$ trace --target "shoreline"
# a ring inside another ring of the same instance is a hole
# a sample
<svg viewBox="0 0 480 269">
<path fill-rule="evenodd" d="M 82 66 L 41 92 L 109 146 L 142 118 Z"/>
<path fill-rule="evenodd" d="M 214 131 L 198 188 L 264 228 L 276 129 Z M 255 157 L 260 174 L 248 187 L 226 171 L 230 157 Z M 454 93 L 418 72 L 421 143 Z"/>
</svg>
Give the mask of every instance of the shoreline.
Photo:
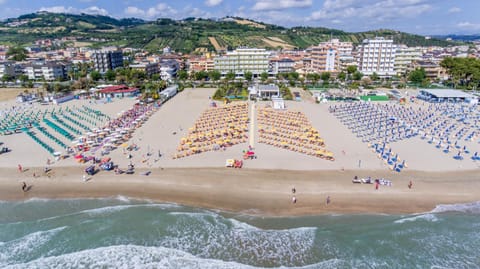
<svg viewBox="0 0 480 269">
<path fill-rule="evenodd" d="M 0 200 L 19 201 L 34 198 L 59 199 L 78 198 L 110 198 L 118 196 L 164 203 L 169 203 L 226 212 L 258 216 L 297 216 L 331 214 L 408 214 L 429 212 L 440 204 L 466 203 L 480 201 L 480 175 L 477 170 L 464 171 L 438 172 L 407 171 L 400 174 L 393 174 L 387 171 L 367 170 L 348 170 L 344 171 L 330 170 L 301 171 L 289 170 L 214 168 L 166 168 L 138 169 L 134 175 L 116 175 L 112 172 L 99 172 L 86 182 L 82 181 L 83 167 L 53 167 L 53 172 L 50 178 L 44 175 L 41 167 L 31 168 L 21 174 L 15 169 L 2 168 L 0 179 Z M 379 190 L 375 190 L 375 184 L 355 184 L 351 181 L 354 175 L 361 177 L 384 178 L 392 180 L 393 186 L 380 186 Z M 21 182 L 25 182 L 32 188 L 27 192 L 22 192 Z M 148 177 L 139 174 L 146 170 L 152 171 Z M 413 180 L 413 189 L 407 187 L 409 180 Z M 326 196 L 331 196 L 331 203 L 326 205 Z M 292 196 L 297 198 L 297 204 L 292 203 Z M 296 188 L 296 193 L 292 195 L 291 188 Z M 37 177 L 33 178 L 35 172 Z"/>
</svg>

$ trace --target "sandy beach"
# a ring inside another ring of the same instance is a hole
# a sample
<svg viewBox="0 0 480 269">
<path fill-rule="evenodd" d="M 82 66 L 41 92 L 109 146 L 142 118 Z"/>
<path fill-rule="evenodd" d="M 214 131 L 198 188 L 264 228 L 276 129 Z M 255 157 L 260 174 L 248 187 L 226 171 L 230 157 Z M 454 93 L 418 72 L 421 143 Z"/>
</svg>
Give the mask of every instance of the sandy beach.
<svg viewBox="0 0 480 269">
<path fill-rule="evenodd" d="M 388 213 L 392 214 L 405 213 L 428 212 L 440 204 L 463 203 L 480 200 L 480 177 L 477 171 L 451 172 L 447 173 L 419 172 L 405 172 L 405 174 L 393 176 L 389 172 L 375 171 L 302 171 L 251 169 L 228 170 L 223 168 L 173 168 L 153 169 L 151 176 L 132 175 L 116 175 L 101 173 L 84 182 L 79 168 L 75 167 L 54 168 L 54 173 L 51 177 L 43 176 L 41 169 L 33 169 L 21 174 L 13 169 L 3 169 L 0 179 L 0 197 L 4 200 L 18 200 L 35 198 L 83 198 L 124 196 L 161 202 L 171 202 L 189 206 L 237 212 L 253 215 L 284 216 L 289 215 L 310 215 L 328 213 Z M 381 186 L 376 190 L 373 184 L 352 184 L 351 177 L 360 174 L 372 174 L 388 177 L 393 180 L 393 186 Z M 32 189 L 25 193 L 20 189 L 23 181 L 28 182 Z M 413 179 L 413 189 L 407 187 L 409 178 Z M 290 201 L 294 195 L 298 201 L 295 205 Z M 330 204 L 326 204 L 327 195 L 331 198 Z M 32 175 L 35 171 L 39 177 L 33 179 Z M 292 195 L 291 188 L 296 188 L 296 193 Z"/>
<path fill-rule="evenodd" d="M 177 151 L 182 137 L 185 137 L 201 113 L 209 108 L 214 89 L 186 89 L 163 105 L 139 128 L 133 132 L 128 144 L 136 144 L 138 150 L 130 152 L 132 158 L 128 160 L 125 150 L 120 147 L 108 154 L 119 167 L 124 168 L 131 162 L 137 167 L 134 175 L 117 175 L 112 171 L 101 171 L 85 183 L 82 178 L 86 164 L 79 164 L 72 157 L 54 162 L 49 166 L 53 169 L 49 177 L 43 172 L 47 159 L 53 159 L 50 154 L 23 133 L 0 137 L 0 141 L 12 149 L 9 153 L 0 155 L 0 200 L 14 200 L 35 198 L 61 198 L 125 196 L 213 209 L 263 215 L 307 215 L 327 213 L 409 213 L 430 211 L 438 204 L 462 203 L 480 200 L 480 162 L 467 159 L 458 162 L 418 137 L 393 143 L 392 148 L 408 161 L 408 168 L 399 173 L 391 171 L 361 139 L 356 136 L 332 114 L 328 112 L 329 103 L 319 104 L 306 100 L 299 102 L 287 101 L 287 109 L 304 113 L 325 142 L 325 148 L 334 154 L 335 162 L 258 142 L 258 125 L 254 125 L 254 137 L 249 137 L 248 142 L 237 144 L 222 150 L 205 152 L 178 159 L 171 158 Z M 87 106 L 99 110 L 113 118 L 132 107 L 135 100 L 127 98 L 108 103 L 74 100 L 57 107 Z M 242 169 L 225 168 L 225 160 L 231 158 L 242 159 L 243 151 L 248 150 L 249 142 L 253 147 L 258 159 L 246 160 Z M 353 184 L 353 176 L 389 179 L 393 186 L 381 186 L 377 191 L 374 184 Z M 479 144 L 474 141 L 464 142 L 473 151 L 479 150 Z M 25 182 L 32 187 L 28 192 L 22 192 L 21 183 Z M 12 101 L 2 102 L 2 109 L 16 104 Z M 255 107 L 267 106 L 270 102 L 256 102 Z M 26 171 L 21 173 L 16 169 L 20 163 Z M 326 199 L 329 195 L 332 202 L 326 206 Z M 414 188 L 406 187 L 411 179 Z M 148 177 L 140 174 L 147 171 L 151 172 Z M 291 203 L 294 195 L 298 203 Z M 296 193 L 292 194 L 292 187 L 296 188 Z"/>
</svg>

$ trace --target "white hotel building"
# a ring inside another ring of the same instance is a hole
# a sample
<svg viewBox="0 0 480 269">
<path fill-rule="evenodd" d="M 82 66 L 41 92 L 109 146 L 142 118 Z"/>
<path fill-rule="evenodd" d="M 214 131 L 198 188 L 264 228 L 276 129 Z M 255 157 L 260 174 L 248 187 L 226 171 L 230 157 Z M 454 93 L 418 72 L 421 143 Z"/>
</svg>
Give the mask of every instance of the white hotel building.
<svg viewBox="0 0 480 269">
<path fill-rule="evenodd" d="M 365 39 L 360 47 L 359 53 L 358 66 L 359 71 L 366 75 L 370 75 L 375 73 L 382 77 L 387 77 L 396 75 L 395 68 L 395 60 L 396 46 L 393 42 L 393 40 L 387 40 L 382 37 L 378 37 L 374 39 Z"/>
<path fill-rule="evenodd" d="M 238 76 L 242 76 L 246 72 L 251 72 L 254 76 L 258 76 L 264 72 L 268 72 L 269 66 L 269 59 L 270 53 L 264 49 L 254 48 L 239 48 L 235 50 L 227 52 L 227 54 L 223 56 L 217 57 L 214 59 L 215 69 L 219 71 L 223 75 L 232 72 Z"/>
</svg>

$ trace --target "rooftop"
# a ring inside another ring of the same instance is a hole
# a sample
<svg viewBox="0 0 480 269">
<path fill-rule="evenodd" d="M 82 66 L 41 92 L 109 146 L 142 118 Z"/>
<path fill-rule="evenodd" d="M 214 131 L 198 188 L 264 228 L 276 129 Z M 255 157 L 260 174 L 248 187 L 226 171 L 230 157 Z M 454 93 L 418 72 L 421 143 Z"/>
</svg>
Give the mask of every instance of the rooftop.
<svg viewBox="0 0 480 269">
<path fill-rule="evenodd" d="M 434 96 L 438 98 L 474 98 L 475 96 L 471 94 L 459 90 L 449 89 L 421 89 L 421 92 L 424 92 Z"/>
</svg>

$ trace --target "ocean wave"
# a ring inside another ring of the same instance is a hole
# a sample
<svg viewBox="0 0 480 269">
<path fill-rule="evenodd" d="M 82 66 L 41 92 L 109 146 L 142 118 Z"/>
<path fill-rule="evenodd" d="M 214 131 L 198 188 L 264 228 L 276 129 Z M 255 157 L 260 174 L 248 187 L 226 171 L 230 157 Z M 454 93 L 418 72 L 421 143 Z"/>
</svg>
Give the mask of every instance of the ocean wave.
<svg viewBox="0 0 480 269">
<path fill-rule="evenodd" d="M 473 214 L 480 214 L 480 201 L 476 201 L 476 202 L 467 203 L 451 204 L 441 204 L 436 206 L 430 213 L 438 213 L 453 212 L 457 212 Z"/>
<path fill-rule="evenodd" d="M 431 222 L 435 222 L 439 220 L 434 214 L 422 214 L 418 215 L 415 215 L 411 217 L 404 218 L 394 221 L 394 223 L 398 224 L 402 224 L 406 222 L 411 222 L 419 220 L 423 220 Z"/>
<path fill-rule="evenodd" d="M 6 266 L 5 269 L 27 268 L 175 268 L 224 269 L 244 269 L 261 268 L 236 262 L 213 259 L 200 258 L 186 252 L 174 249 L 162 247 L 151 247 L 131 245 L 119 245 L 85 250 L 77 252 L 50 257 L 44 257 L 25 263 L 10 265 Z M 277 267 L 280 268 L 300 268 L 304 269 L 319 268 L 337 268 L 345 263 L 337 259 L 331 259 L 314 264 L 301 267 Z"/>
<path fill-rule="evenodd" d="M 4 268 L 3 267 L 15 260 L 28 254 L 31 250 L 39 247 L 45 244 L 55 235 L 59 232 L 68 227 L 64 226 L 44 231 L 39 231 L 32 233 L 26 235 L 20 238 L 10 241 L 4 242 L 0 245 L 1 249 L 0 254 L 0 267 Z"/>
<path fill-rule="evenodd" d="M 273 230 L 265 230 L 232 218 L 227 218 L 213 212 L 207 211 L 203 212 L 170 212 L 169 214 L 176 216 L 175 223 L 167 228 L 168 235 L 161 241 L 163 246 L 181 250 L 202 257 L 221 257 L 225 260 L 232 260 L 240 257 L 239 261 L 246 264 L 254 263 L 256 261 L 271 261 L 270 266 L 290 265 L 306 263 L 307 261 L 314 260 L 316 227 L 307 227 Z"/>
</svg>

